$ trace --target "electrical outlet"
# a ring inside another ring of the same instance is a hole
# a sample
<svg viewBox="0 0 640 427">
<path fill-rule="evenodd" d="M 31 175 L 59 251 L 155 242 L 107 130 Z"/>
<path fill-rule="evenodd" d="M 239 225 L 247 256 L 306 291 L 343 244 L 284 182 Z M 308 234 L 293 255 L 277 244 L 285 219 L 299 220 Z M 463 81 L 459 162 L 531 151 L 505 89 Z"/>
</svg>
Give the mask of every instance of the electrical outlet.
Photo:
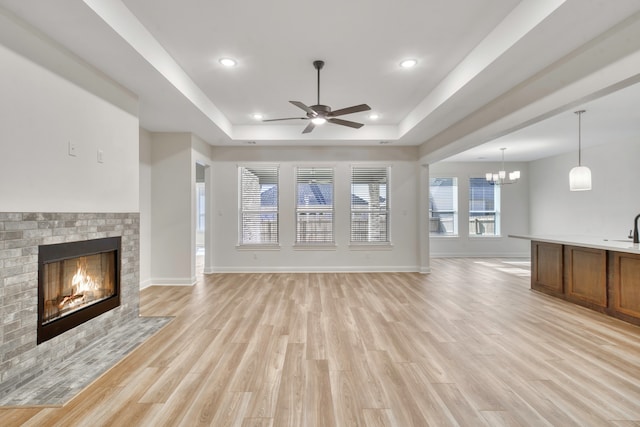
<svg viewBox="0 0 640 427">
<path fill-rule="evenodd" d="M 68 144 L 68 155 L 71 156 L 77 156 L 77 148 L 76 144 L 69 141 Z"/>
<path fill-rule="evenodd" d="M 104 154 L 103 150 L 99 149 L 97 151 L 97 162 L 100 163 L 104 163 Z"/>
</svg>

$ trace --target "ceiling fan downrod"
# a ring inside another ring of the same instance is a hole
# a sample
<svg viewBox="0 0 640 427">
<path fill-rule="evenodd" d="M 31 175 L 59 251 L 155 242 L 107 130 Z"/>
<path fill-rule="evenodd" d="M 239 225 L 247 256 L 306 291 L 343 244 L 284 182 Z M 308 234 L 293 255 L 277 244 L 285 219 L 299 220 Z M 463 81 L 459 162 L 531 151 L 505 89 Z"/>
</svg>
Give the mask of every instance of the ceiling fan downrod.
<svg viewBox="0 0 640 427">
<path fill-rule="evenodd" d="M 315 105 L 321 105 L 320 102 L 320 71 L 323 67 L 325 62 L 321 60 L 317 60 L 313 62 L 313 64 L 317 71 L 317 104 Z"/>
</svg>

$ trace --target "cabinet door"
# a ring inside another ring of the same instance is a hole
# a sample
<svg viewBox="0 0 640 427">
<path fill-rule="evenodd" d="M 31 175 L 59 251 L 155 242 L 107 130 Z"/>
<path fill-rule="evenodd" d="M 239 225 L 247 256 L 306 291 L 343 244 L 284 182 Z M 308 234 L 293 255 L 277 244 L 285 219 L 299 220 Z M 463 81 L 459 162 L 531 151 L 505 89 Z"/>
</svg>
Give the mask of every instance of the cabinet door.
<svg viewBox="0 0 640 427">
<path fill-rule="evenodd" d="M 531 255 L 532 265 L 531 287 L 536 290 L 554 295 L 560 296 L 564 293 L 563 282 L 563 254 L 562 245 L 532 241 Z"/>
<path fill-rule="evenodd" d="M 565 272 L 566 282 L 565 291 L 568 300 L 591 307 L 595 305 L 596 307 L 607 308 L 607 264 L 606 251 L 604 250 L 570 246 L 565 246 L 564 252 Z"/>
<path fill-rule="evenodd" d="M 640 255 L 624 253 L 614 252 L 613 257 L 612 292 L 614 310 L 619 312 L 636 318 L 640 318 Z"/>
</svg>

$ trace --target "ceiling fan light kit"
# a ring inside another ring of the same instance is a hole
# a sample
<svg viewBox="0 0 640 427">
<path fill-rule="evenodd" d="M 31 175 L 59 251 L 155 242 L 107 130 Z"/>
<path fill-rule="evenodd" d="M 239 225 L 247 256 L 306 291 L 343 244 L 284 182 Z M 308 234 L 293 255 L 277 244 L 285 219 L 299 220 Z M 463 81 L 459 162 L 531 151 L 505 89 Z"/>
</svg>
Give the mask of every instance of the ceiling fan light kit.
<svg viewBox="0 0 640 427">
<path fill-rule="evenodd" d="M 292 104 L 305 111 L 307 117 L 295 117 L 263 120 L 263 122 L 267 122 L 289 120 L 310 120 L 309 124 L 305 127 L 302 133 L 310 133 L 314 129 L 316 125 L 321 125 L 327 122 L 334 124 L 345 126 L 357 129 L 361 128 L 364 124 L 356 122 L 340 119 L 336 117 L 359 112 L 368 111 L 372 109 L 366 104 L 361 104 L 348 107 L 333 111 L 330 106 L 320 104 L 320 71 L 324 66 L 324 61 L 317 60 L 312 63 L 317 72 L 317 104 L 309 106 L 299 101 L 288 101 Z"/>
</svg>

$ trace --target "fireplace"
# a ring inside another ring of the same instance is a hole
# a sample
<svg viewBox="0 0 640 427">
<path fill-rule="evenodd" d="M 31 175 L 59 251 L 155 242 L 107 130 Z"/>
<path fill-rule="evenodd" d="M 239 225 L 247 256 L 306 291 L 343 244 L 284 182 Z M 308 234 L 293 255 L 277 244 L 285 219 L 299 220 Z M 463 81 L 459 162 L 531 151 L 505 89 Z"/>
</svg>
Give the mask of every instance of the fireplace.
<svg viewBox="0 0 640 427">
<path fill-rule="evenodd" d="M 121 236 L 83 241 L 39 246 L 38 259 L 38 316 L 37 343 L 39 344 L 65 332 L 120 305 L 120 258 Z"/>
</svg>

